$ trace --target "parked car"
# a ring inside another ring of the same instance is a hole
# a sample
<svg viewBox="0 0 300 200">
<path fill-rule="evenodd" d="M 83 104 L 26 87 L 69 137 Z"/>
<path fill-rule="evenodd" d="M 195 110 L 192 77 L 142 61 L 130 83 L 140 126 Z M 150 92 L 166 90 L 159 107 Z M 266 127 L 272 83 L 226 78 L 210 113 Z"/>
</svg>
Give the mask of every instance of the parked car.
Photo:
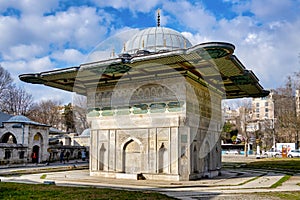
<svg viewBox="0 0 300 200">
<path fill-rule="evenodd" d="M 230 150 L 225 152 L 227 153 L 225 154 L 232 155 L 238 155 L 240 153 L 236 150 Z"/>
<path fill-rule="evenodd" d="M 287 156 L 290 158 L 296 157 L 300 157 L 300 150 L 299 149 L 297 150 L 291 150 L 289 151 Z"/>
<path fill-rule="evenodd" d="M 265 152 L 264 155 L 267 157 L 277 157 L 281 155 L 281 152 L 277 150 L 273 149 L 269 149 L 271 150 Z"/>
</svg>

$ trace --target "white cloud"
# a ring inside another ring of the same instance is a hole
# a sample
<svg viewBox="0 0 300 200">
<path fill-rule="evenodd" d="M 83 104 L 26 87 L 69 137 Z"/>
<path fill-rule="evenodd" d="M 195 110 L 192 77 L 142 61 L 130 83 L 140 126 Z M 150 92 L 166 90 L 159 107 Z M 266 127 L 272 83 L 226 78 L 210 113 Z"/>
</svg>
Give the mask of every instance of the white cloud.
<svg viewBox="0 0 300 200">
<path fill-rule="evenodd" d="M 257 0 L 252 0 L 252 2 L 250 5 L 250 11 L 255 14 L 256 17 L 263 21 L 272 21 L 291 20 L 299 15 L 299 6 L 295 7 L 294 0 L 287 0 L 283 1 L 273 0 L 263 0 L 265 1 Z"/>
<path fill-rule="evenodd" d="M 106 27 L 100 25 L 104 19 L 98 15 L 95 8 L 87 7 L 80 7 L 76 8 L 71 8 L 64 12 L 58 12 L 54 15 L 44 16 L 46 17 L 33 16 L 29 16 L 23 19 L 22 22 L 25 27 L 29 28 L 31 33 L 34 40 L 40 40 L 44 41 L 48 43 L 54 43 L 57 45 L 63 45 L 67 43 L 72 47 L 82 48 L 86 48 L 91 47 L 98 43 L 102 39 L 103 39 L 107 31 Z"/>
<path fill-rule="evenodd" d="M 14 46 L 8 48 L 8 51 L 3 53 L 3 59 L 8 60 L 25 59 L 25 60 L 33 58 L 39 56 L 43 55 L 45 52 L 42 46 L 39 46 L 35 44 L 27 45 L 22 44 Z"/>
<path fill-rule="evenodd" d="M 0 42 L 1 40 L 0 47 L 0 51 L 5 51 L 9 46 L 18 44 L 22 39 L 21 37 L 17 37 L 18 35 L 18 34 L 22 33 L 22 25 L 17 18 L 6 16 L 0 16 L 0 32 L 3 34 L 0 34 Z"/>
<path fill-rule="evenodd" d="M 44 98 L 67 99 L 64 92 L 43 86 L 37 86 L 30 84 L 21 83 L 18 79 L 19 74 L 30 73 L 52 70 L 58 66 L 59 62 L 80 64 L 86 56 L 84 53 L 97 45 L 100 41 L 104 39 L 111 22 L 114 20 L 109 13 L 94 7 L 71 7 L 63 11 L 55 11 L 58 5 L 57 1 L 39 1 L 33 0 L 19 1 L 15 0 L 9 1 L 4 1 L 0 0 L 0 12 L 4 12 L 8 8 L 13 8 L 19 11 L 21 15 L 7 16 L 0 16 L 0 32 L 5 33 L 0 35 L 0 64 L 11 73 L 16 83 L 25 86 L 30 93 L 32 93 L 37 100 Z M 62 67 L 70 67 L 68 66 L 59 66 Z"/>
<path fill-rule="evenodd" d="M 62 51 L 54 52 L 51 56 L 51 57 L 59 61 L 65 62 L 69 64 L 78 64 L 82 63 L 86 55 L 83 54 L 79 51 L 75 49 L 66 49 Z"/>
<path fill-rule="evenodd" d="M 8 8 L 13 8 L 18 10 L 22 12 L 23 14 L 28 15 L 41 15 L 46 12 L 49 12 L 58 7 L 58 1 L 50 1 L 30 0 L 25 0 L 21 1 L 17 0 L 8 0 L 10 1 L 4 0 L 0 0 L 0 11 L 3 11 L 7 9 Z"/>
<path fill-rule="evenodd" d="M 20 82 L 20 85 L 25 88 L 25 90 L 29 93 L 33 95 L 35 101 L 38 102 L 42 100 L 47 100 L 51 99 L 52 100 L 57 101 L 64 105 L 69 103 L 72 102 L 72 95 L 73 93 L 57 89 L 49 87 L 47 87 L 43 85 L 37 85 L 26 83 Z"/>
<path fill-rule="evenodd" d="M 194 34 L 193 34 L 189 32 L 182 32 L 181 34 L 194 45 L 198 44 L 213 41 L 210 38 L 198 33 Z"/>
<path fill-rule="evenodd" d="M 171 2 L 164 3 L 163 8 L 166 11 L 174 16 L 175 16 L 177 22 L 182 24 L 190 28 L 201 32 L 205 30 L 211 29 L 215 25 L 216 21 L 215 17 L 202 6 L 202 4 L 198 3 L 193 4 L 187 1 L 179 1 Z"/>
<path fill-rule="evenodd" d="M 240 15 L 244 13 L 250 13 L 254 15 L 253 17 L 261 23 L 267 23 L 277 21 L 291 21 L 297 19 L 299 14 L 300 5 L 298 0 L 287 0 L 283 1 L 273 0 L 266 0 L 262 1 L 260 0 L 238 1 L 222 0 L 228 3 L 231 3 L 233 8 L 232 10 Z"/>
<path fill-rule="evenodd" d="M 12 76 L 16 78 L 21 73 L 39 72 L 45 70 L 49 70 L 58 65 L 48 56 L 52 56 L 60 61 L 76 63 L 84 60 L 85 55 L 78 50 L 88 50 L 96 46 L 106 35 L 108 25 L 112 20 L 107 13 L 92 7 L 72 7 L 65 11 L 57 12 L 51 15 L 41 15 L 41 13 L 52 10 L 51 6 L 47 8 L 48 3 L 41 5 L 37 5 L 39 12 L 29 12 L 30 8 L 29 3 L 34 1 L 23 1 L 19 4 L 7 4 L 9 3 L 1 4 L 0 10 L 5 10 L 4 4 L 8 7 L 12 5 L 23 12 L 20 16 L 0 16 L 0 32 L 5 33 L 0 35 L 0 59 L 2 66 L 11 72 Z"/>
<path fill-rule="evenodd" d="M 51 61 L 48 55 L 44 57 L 38 58 L 34 58 L 30 60 L 26 61 L 27 60 L 21 60 L 7 61 L 1 62 L 1 66 L 8 70 L 13 76 L 13 77 L 17 77 L 19 74 L 23 73 L 38 72 L 48 70 L 50 70 L 54 65 Z"/>
<path fill-rule="evenodd" d="M 157 6 L 162 1 L 156 0 L 149 0 L 145 1 L 139 0 L 111 0 L 107 1 L 99 0 L 94 0 L 94 1 L 98 6 L 103 7 L 112 7 L 116 9 L 128 9 L 132 11 L 134 13 L 138 11 L 139 12 L 148 12 L 153 8 Z"/>
<path fill-rule="evenodd" d="M 0 16 L 0 32 L 5 33 L 0 35 L 0 41 L 4 41 L 0 47 L 1 52 L 7 51 L 7 47 L 23 45 L 31 45 L 33 44 L 43 46 L 46 51 L 53 44 L 62 49 L 67 43 L 69 47 L 86 49 L 93 47 L 105 38 L 109 26 L 108 24 L 110 19 L 105 15 L 105 18 L 100 16 L 96 8 L 86 7 L 80 7 L 78 8 L 71 8 L 66 11 L 55 13 L 55 15 L 42 16 L 36 15 L 23 15 L 19 18 L 6 16 Z M 108 22 L 105 20 L 108 18 Z"/>
<path fill-rule="evenodd" d="M 102 51 L 96 50 L 98 51 L 95 51 L 90 54 L 89 55 L 86 59 L 85 62 L 94 62 L 102 60 L 106 60 L 110 58 L 113 58 L 112 51 Z"/>
<path fill-rule="evenodd" d="M 50 56 L 46 56 L 41 58 L 30 60 L 28 63 L 28 67 L 34 72 L 38 72 L 46 70 L 50 70 L 54 66 L 49 57 Z M 29 68 L 25 69 L 28 70 L 28 69 Z"/>
</svg>

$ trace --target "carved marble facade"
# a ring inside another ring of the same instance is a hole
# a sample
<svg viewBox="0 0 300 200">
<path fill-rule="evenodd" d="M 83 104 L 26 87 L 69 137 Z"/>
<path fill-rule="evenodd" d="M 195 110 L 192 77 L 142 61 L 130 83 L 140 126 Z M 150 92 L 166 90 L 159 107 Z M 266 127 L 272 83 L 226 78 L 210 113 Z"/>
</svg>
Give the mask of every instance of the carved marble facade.
<svg viewBox="0 0 300 200">
<path fill-rule="evenodd" d="M 197 179 L 206 176 L 210 177 L 217 175 L 221 166 L 220 145 L 219 136 L 221 128 L 221 94 L 211 91 L 206 87 L 188 78 L 180 78 L 173 78 L 127 84 L 121 84 L 115 87 L 97 88 L 96 92 L 92 90 L 88 96 L 88 103 L 89 109 L 88 118 L 91 125 L 91 148 L 90 169 L 91 175 L 95 175 L 119 178 L 130 176 L 134 178 L 141 177 L 146 179 L 181 180 Z"/>
</svg>

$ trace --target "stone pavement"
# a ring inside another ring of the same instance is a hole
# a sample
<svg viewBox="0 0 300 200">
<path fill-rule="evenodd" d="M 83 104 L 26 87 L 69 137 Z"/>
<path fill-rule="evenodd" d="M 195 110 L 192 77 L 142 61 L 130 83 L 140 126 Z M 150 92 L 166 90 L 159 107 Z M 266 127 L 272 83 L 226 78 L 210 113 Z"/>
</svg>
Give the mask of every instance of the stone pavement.
<svg viewBox="0 0 300 200">
<path fill-rule="evenodd" d="M 74 168 L 81 169 L 88 169 L 88 161 L 76 160 L 70 160 L 69 162 L 61 163 L 59 161 L 55 162 L 51 162 L 50 164 L 36 164 L 32 163 L 24 164 L 2 165 L 0 165 L 0 178 L 1 176 L 2 175 L 11 175 L 15 173 L 20 173 L 24 174 L 29 173 L 36 173 L 46 171 L 64 171 L 69 170 Z"/>
<path fill-rule="evenodd" d="M 31 183 L 35 184 L 40 183 L 45 183 L 49 184 L 54 183 L 60 186 L 89 186 L 96 187 L 135 190 L 148 190 L 160 192 L 173 197 L 180 199 L 248 199 L 242 194 L 251 194 L 259 192 L 286 191 L 300 191 L 300 186 L 296 185 L 300 182 L 300 175 L 298 174 L 293 176 L 281 186 L 273 189 L 269 187 L 280 180 L 285 175 L 281 173 L 271 172 L 267 172 L 256 170 L 248 170 L 238 169 L 234 170 L 224 169 L 221 176 L 213 179 L 205 179 L 194 181 L 182 181 L 178 182 L 174 181 L 135 180 L 115 179 L 95 177 L 89 176 L 89 170 L 74 170 L 55 172 L 47 172 L 47 170 L 37 173 L 36 170 L 41 169 L 57 167 L 68 167 L 73 169 L 77 169 L 77 163 L 70 163 L 68 164 L 59 164 L 52 166 L 33 166 L 25 168 L 16 168 L 0 169 L 0 178 L 2 182 L 14 182 Z M 8 171 L 13 174 L 14 170 L 35 170 L 35 174 L 26 174 L 19 176 L 1 176 Z M 41 179 L 41 175 L 46 175 L 46 179 Z"/>
</svg>

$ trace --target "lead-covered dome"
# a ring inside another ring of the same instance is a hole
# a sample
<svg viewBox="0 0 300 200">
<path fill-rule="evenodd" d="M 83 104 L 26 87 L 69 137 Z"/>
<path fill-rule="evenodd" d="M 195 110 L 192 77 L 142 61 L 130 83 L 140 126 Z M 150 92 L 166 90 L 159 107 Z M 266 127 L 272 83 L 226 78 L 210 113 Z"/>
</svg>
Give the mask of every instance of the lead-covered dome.
<svg viewBox="0 0 300 200">
<path fill-rule="evenodd" d="M 126 42 L 125 47 L 123 50 L 123 53 L 135 54 L 138 50 L 146 50 L 150 52 L 158 52 L 162 50 L 169 50 L 184 49 L 192 46 L 192 44 L 180 33 L 176 31 L 169 28 L 161 27 L 153 27 L 142 30 L 136 34 L 129 40 Z"/>
<path fill-rule="evenodd" d="M 32 122 L 30 119 L 25 116 L 21 115 L 16 115 L 18 116 L 14 116 L 10 118 L 7 122 Z"/>
<path fill-rule="evenodd" d="M 81 134 L 80 136 L 90 136 L 90 129 L 85 129 Z"/>
</svg>

